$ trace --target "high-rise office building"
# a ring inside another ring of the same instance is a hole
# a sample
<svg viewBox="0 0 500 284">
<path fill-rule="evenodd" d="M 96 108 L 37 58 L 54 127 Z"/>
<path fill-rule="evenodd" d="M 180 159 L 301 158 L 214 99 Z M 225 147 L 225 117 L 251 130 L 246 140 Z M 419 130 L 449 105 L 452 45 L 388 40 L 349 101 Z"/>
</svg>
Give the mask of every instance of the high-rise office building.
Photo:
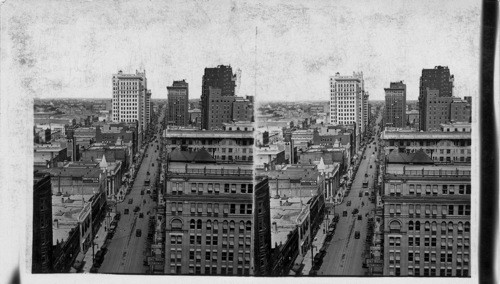
<svg viewBox="0 0 500 284">
<path fill-rule="evenodd" d="M 172 85 L 167 87 L 168 93 L 168 98 L 167 121 L 167 125 L 182 126 L 187 126 L 189 123 L 189 111 L 188 99 L 189 101 L 188 84 L 183 80 L 181 81 L 174 81 Z"/>
<path fill-rule="evenodd" d="M 219 121 L 228 122 L 231 120 L 232 110 L 232 102 L 234 101 L 236 76 L 232 72 L 231 66 L 220 65 L 215 68 L 205 68 L 205 72 L 203 76 L 202 83 L 201 108 L 202 129 L 214 129 L 220 124 L 212 121 Z M 220 98 L 211 100 L 209 99 L 215 95 Z M 229 116 L 229 120 L 225 117 L 223 118 L 218 116 Z"/>
<path fill-rule="evenodd" d="M 113 74 L 112 80 L 113 84 L 112 115 L 112 122 L 124 122 L 129 123 L 137 121 L 139 128 L 139 137 L 145 134 L 145 132 L 150 122 L 151 110 L 151 91 L 147 89 L 147 84 L 146 73 L 136 71 L 136 74 L 125 74 L 120 70 L 117 74 Z"/>
<path fill-rule="evenodd" d="M 362 72 L 358 73 L 354 72 L 352 76 L 341 76 L 339 72 L 334 76 L 330 77 L 330 124 L 337 125 L 355 124 L 357 140 L 360 141 L 361 135 L 365 132 L 368 121 L 368 94 L 364 89 L 364 81 Z"/>
<path fill-rule="evenodd" d="M 421 150 L 411 154 L 401 153 L 395 150 L 386 157 L 383 191 L 384 208 L 383 212 L 384 240 L 384 275 L 391 276 L 413 276 L 466 277 L 470 276 L 471 212 L 471 170 L 470 165 L 451 165 L 445 164 L 437 165 Z"/>
<path fill-rule="evenodd" d="M 269 192 L 265 184 L 253 185 L 253 164 L 248 159 L 242 160 L 237 153 L 250 153 L 253 148 L 253 131 L 185 131 L 185 136 L 179 131 L 166 133 L 168 156 L 165 190 L 166 208 L 165 274 L 242 275 L 265 275 L 267 271 L 267 257 L 265 249 L 270 247 L 270 241 L 266 234 L 270 233 L 270 228 L 268 212 Z M 218 145 L 225 145 L 222 153 L 223 159 L 219 161 L 213 154 Z M 192 132 L 199 132 L 194 137 Z M 193 145 L 201 146 L 192 148 Z"/>
<path fill-rule="evenodd" d="M 425 118 L 421 122 L 425 124 L 421 128 L 421 130 L 428 131 L 439 130 L 442 124 L 461 122 L 471 122 L 471 113 L 470 104 L 463 100 L 457 97 L 444 97 L 440 96 L 439 91 L 435 90 L 427 89 L 425 100 L 426 111 L 420 113 L 425 113 Z"/>
<path fill-rule="evenodd" d="M 36 172 L 34 174 L 33 203 L 33 235 L 32 268 L 32 273 L 49 273 L 53 272 L 52 258 L 53 244 L 52 215 L 52 188 L 50 175 Z"/>
<path fill-rule="evenodd" d="M 385 92 L 385 115 L 384 119 L 385 123 L 385 126 L 402 128 L 406 126 L 406 85 L 401 81 L 399 82 L 391 82 L 389 88 L 384 88 Z"/>
<path fill-rule="evenodd" d="M 420 125 L 420 130 L 428 131 L 426 122 L 427 120 L 427 113 L 429 109 L 427 103 L 427 98 L 428 90 L 437 91 L 438 97 L 452 97 L 453 93 L 453 88 L 454 76 L 450 74 L 450 70 L 445 66 L 437 66 L 432 69 L 423 69 L 422 74 L 420 78 L 419 97 Z"/>
</svg>

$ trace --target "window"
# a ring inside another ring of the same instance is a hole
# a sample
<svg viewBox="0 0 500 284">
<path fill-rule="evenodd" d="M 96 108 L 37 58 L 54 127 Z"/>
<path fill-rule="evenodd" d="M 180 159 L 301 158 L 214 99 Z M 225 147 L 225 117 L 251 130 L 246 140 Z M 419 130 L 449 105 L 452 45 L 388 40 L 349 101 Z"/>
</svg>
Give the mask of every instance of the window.
<svg viewBox="0 0 500 284">
<path fill-rule="evenodd" d="M 208 183 L 207 190 L 208 193 L 212 193 L 213 191 L 213 184 L 212 183 Z"/>
<path fill-rule="evenodd" d="M 411 204 L 409 206 L 409 214 L 411 218 L 414 213 L 414 206 L 415 205 Z"/>
<path fill-rule="evenodd" d="M 411 184 L 409 186 L 409 194 L 413 195 L 414 193 L 415 195 L 415 185 Z"/>
<path fill-rule="evenodd" d="M 191 186 L 191 193 L 196 193 L 197 189 L 197 184 L 196 183 L 192 183 Z"/>
<path fill-rule="evenodd" d="M 448 208 L 448 215 L 454 215 L 454 206 L 453 205 L 449 205 Z"/>
<path fill-rule="evenodd" d="M 253 185 L 251 184 L 247 184 L 247 189 L 248 193 L 253 193 Z"/>
<path fill-rule="evenodd" d="M 420 231 L 420 221 L 416 221 L 415 224 L 415 229 L 416 231 Z"/>
<path fill-rule="evenodd" d="M 202 183 L 198 183 L 198 194 L 203 194 L 203 184 Z"/>
<path fill-rule="evenodd" d="M 249 214 L 252 214 L 252 204 L 247 204 L 247 212 L 245 213 Z"/>
<path fill-rule="evenodd" d="M 196 223 L 194 219 L 191 219 L 190 222 L 190 229 L 195 229 Z"/>
<path fill-rule="evenodd" d="M 218 184 L 214 184 L 214 190 L 215 194 L 219 194 L 220 190 L 220 184 L 216 183 Z"/>
<path fill-rule="evenodd" d="M 207 205 L 207 215 L 210 216 L 212 215 L 212 205 L 213 204 L 209 203 Z"/>
<path fill-rule="evenodd" d="M 230 204 L 230 212 L 231 214 L 235 214 L 236 212 L 236 204 Z"/>
<path fill-rule="evenodd" d="M 202 203 L 198 203 L 197 206 L 197 208 L 198 216 L 202 215 L 203 209 L 203 205 Z"/>
<path fill-rule="evenodd" d="M 240 187 L 240 192 L 242 193 L 246 193 L 246 184 L 241 184 Z"/>
<path fill-rule="evenodd" d="M 448 186 L 447 185 L 443 185 L 442 188 L 442 194 L 448 194 Z"/>
<path fill-rule="evenodd" d="M 408 225 L 408 229 L 409 231 L 413 231 L 414 229 L 414 222 L 413 221 L 409 221 Z"/>
<path fill-rule="evenodd" d="M 426 195 L 430 195 L 431 193 L 431 185 L 426 185 Z"/>
<path fill-rule="evenodd" d="M 239 214 L 245 214 L 245 204 L 240 204 L 239 208 L 240 210 L 239 209 Z"/>
<path fill-rule="evenodd" d="M 236 193 L 236 184 L 231 184 L 231 193 Z"/>
<path fill-rule="evenodd" d="M 455 194 L 455 186 L 454 185 L 450 185 L 449 188 L 449 194 Z"/>
<path fill-rule="evenodd" d="M 224 184 L 224 191 L 225 193 L 229 193 L 229 191 L 230 185 L 228 184 Z"/>
<path fill-rule="evenodd" d="M 471 207 L 470 205 L 466 205 L 465 208 L 465 213 L 463 213 L 467 216 L 470 216 L 471 211 Z"/>
<path fill-rule="evenodd" d="M 416 191 L 417 195 L 420 195 L 422 191 L 421 189 L 421 185 L 417 184 L 419 185 L 416 185 Z"/>
<path fill-rule="evenodd" d="M 199 218 L 197 221 L 197 227 L 196 225 L 197 229 L 201 230 L 202 228 L 202 222 Z"/>
</svg>

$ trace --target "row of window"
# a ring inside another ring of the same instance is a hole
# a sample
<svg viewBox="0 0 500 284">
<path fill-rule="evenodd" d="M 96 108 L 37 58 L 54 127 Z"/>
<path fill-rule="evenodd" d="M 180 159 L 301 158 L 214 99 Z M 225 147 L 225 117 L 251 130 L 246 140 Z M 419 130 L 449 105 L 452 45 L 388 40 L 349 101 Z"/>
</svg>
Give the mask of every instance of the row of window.
<svg viewBox="0 0 500 284">
<path fill-rule="evenodd" d="M 199 266 L 189 265 L 189 274 L 202 275 L 233 275 L 246 276 L 250 275 L 250 268 L 244 268 L 238 267 L 236 273 L 232 266 L 226 267 L 224 264 L 221 268 L 220 273 L 217 273 L 217 267 L 215 266 L 209 267 L 211 266 L 205 266 L 204 271 L 202 271 L 202 267 L 198 265 Z M 179 264 L 172 264 L 170 267 L 170 274 L 182 274 L 182 266 Z"/>
<path fill-rule="evenodd" d="M 441 237 L 440 247 L 442 250 L 451 249 L 456 245 L 457 249 L 463 248 L 468 249 L 470 246 L 470 238 L 466 236 L 465 238 L 457 238 L 455 243 L 455 238 L 447 238 Z M 436 247 L 438 246 L 436 237 L 425 237 L 425 238 L 409 236 L 408 239 L 408 246 L 413 246 L 420 247 L 421 245 L 429 247 Z M 394 246 L 400 246 L 400 242 L 396 242 Z"/>
<path fill-rule="evenodd" d="M 210 217 L 213 213 L 215 217 L 219 214 L 220 204 L 218 203 L 190 203 L 190 212 L 192 216 L 197 214 L 202 216 L 205 212 Z M 223 214 L 246 214 L 251 215 L 253 212 L 252 204 L 222 204 L 222 209 Z M 184 204 L 183 202 L 170 202 L 170 208 L 173 215 L 183 215 Z"/>
<path fill-rule="evenodd" d="M 440 194 L 447 195 L 453 195 L 457 194 L 460 195 L 467 194 L 471 194 L 471 185 L 467 184 L 435 185 L 425 185 L 425 187 L 420 184 L 408 184 L 408 194 L 413 195 L 423 195 L 421 194 L 430 195 L 436 195 Z M 388 186 L 390 195 L 398 195 L 402 194 L 403 186 L 402 184 L 389 184 Z"/>
<path fill-rule="evenodd" d="M 438 214 L 442 216 L 470 216 L 471 212 L 471 205 L 441 205 L 419 204 L 408 204 L 408 211 L 409 217 L 414 217 L 414 215 L 417 217 L 424 215 L 427 217 L 431 216 L 437 216 Z M 399 216 L 402 214 L 402 204 L 388 204 L 390 217 L 394 215 Z M 441 209 L 439 213 L 438 209 Z"/>
<path fill-rule="evenodd" d="M 432 276 L 449 277 L 453 277 L 453 270 L 451 267 L 445 268 L 440 268 L 438 276 L 436 268 L 426 268 L 420 269 L 420 267 L 414 268 L 409 266 L 408 271 L 408 276 Z M 455 276 L 460 277 L 469 277 L 469 270 L 466 268 L 457 268 L 455 271 Z M 393 267 L 393 266 L 389 268 L 389 276 L 401 276 L 401 272 L 400 267 Z"/>
<path fill-rule="evenodd" d="M 205 194 L 203 193 L 212 194 L 219 194 L 221 190 L 221 186 L 223 186 L 223 193 L 253 193 L 253 184 L 231 184 L 227 183 L 223 184 L 217 183 L 206 183 L 208 184 L 200 183 L 190 183 L 190 193 L 195 194 Z M 179 195 L 184 193 L 184 183 L 179 183 L 175 182 L 177 183 L 172 183 L 172 194 L 179 194 Z"/>
</svg>

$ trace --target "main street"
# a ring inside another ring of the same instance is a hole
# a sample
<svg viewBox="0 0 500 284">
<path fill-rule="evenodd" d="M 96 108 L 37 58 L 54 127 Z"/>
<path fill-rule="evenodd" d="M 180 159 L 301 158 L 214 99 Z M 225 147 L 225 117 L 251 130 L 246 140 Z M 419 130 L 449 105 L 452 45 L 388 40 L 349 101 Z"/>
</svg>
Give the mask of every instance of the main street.
<svg viewBox="0 0 500 284">
<path fill-rule="evenodd" d="M 108 246 L 108 251 L 100 268 L 98 273 L 145 273 L 148 267 L 143 265 L 143 262 L 147 257 L 146 245 L 148 233 L 148 224 L 149 216 L 154 216 L 154 209 L 156 205 L 152 198 L 152 195 L 146 192 L 146 188 L 151 188 L 151 194 L 153 191 L 152 187 L 156 178 L 157 172 L 159 152 L 157 149 L 160 139 L 156 138 L 153 142 L 147 142 L 150 144 L 146 151 L 145 156 L 139 169 L 131 191 L 126 197 L 123 202 L 117 204 L 117 212 L 121 212 L 121 218 L 118 223 L 114 236 Z M 150 178 L 151 186 L 145 186 L 144 183 L 147 178 Z M 136 235 L 137 229 L 141 230 L 142 234 L 139 238 Z M 157 121 L 161 122 L 164 114 L 164 109 Z M 144 218 L 139 218 L 139 213 L 143 213 Z M 141 209 L 137 212 L 133 212 L 136 207 Z M 129 214 L 124 214 L 126 208 L 129 210 Z M 158 129 L 161 129 L 161 124 L 158 122 Z M 132 204 L 129 204 L 129 200 L 132 200 Z M 144 194 L 141 194 L 142 189 Z"/>
<path fill-rule="evenodd" d="M 369 201 L 369 195 L 365 195 L 366 191 L 370 195 L 373 190 L 375 183 L 377 151 L 374 149 L 379 147 L 379 142 L 376 134 L 379 127 L 375 125 L 374 130 L 374 141 L 367 145 L 356 175 L 351 187 L 350 193 L 340 205 L 335 206 L 334 211 L 340 215 L 335 232 L 328 248 L 321 267 L 318 271 L 318 275 L 342 275 L 351 276 L 355 275 L 360 276 L 364 275 L 364 269 L 362 268 L 363 256 L 368 225 L 368 215 L 375 209 L 375 205 Z M 363 189 L 363 181 L 368 180 L 368 187 Z M 361 233 L 359 239 L 354 238 L 357 230 Z M 359 210 L 358 214 L 351 214 L 355 208 Z M 377 119 L 376 124 L 380 123 L 381 115 Z M 343 211 L 347 211 L 347 217 L 343 216 Z M 359 214 L 363 220 L 357 220 Z M 362 197 L 358 196 L 361 192 Z M 350 206 L 346 205 L 350 202 Z"/>
</svg>

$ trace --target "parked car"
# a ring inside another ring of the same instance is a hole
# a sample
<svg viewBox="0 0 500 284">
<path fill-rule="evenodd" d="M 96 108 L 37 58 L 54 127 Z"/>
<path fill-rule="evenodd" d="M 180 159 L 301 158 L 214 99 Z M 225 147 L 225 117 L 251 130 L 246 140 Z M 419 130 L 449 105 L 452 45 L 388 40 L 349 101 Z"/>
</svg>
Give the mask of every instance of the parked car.
<svg viewBox="0 0 500 284">
<path fill-rule="evenodd" d="M 143 212 L 142 214 L 141 212 L 139 215 L 139 218 L 143 218 L 144 216 Z"/>
<path fill-rule="evenodd" d="M 352 212 L 353 215 L 357 214 L 359 211 L 356 207 Z"/>
<path fill-rule="evenodd" d="M 116 220 L 120 220 L 121 216 L 121 213 L 119 212 L 117 212 L 114 218 Z"/>
<path fill-rule="evenodd" d="M 347 212 L 345 209 L 343 212 L 343 217 L 346 217 L 347 216 Z"/>
<path fill-rule="evenodd" d="M 124 209 L 124 214 L 127 215 L 129 214 L 129 209 Z"/>
<path fill-rule="evenodd" d="M 358 215 L 357 219 L 360 220 L 362 220 L 362 215 Z"/>
<path fill-rule="evenodd" d="M 140 211 L 140 207 L 138 206 L 137 205 L 134 209 L 134 212 L 136 212 Z"/>
<path fill-rule="evenodd" d="M 355 231 L 355 239 L 359 239 L 360 237 L 360 232 L 359 231 Z"/>
<path fill-rule="evenodd" d="M 137 229 L 136 232 L 136 237 L 141 237 L 142 236 L 142 232 L 141 229 Z"/>
</svg>

